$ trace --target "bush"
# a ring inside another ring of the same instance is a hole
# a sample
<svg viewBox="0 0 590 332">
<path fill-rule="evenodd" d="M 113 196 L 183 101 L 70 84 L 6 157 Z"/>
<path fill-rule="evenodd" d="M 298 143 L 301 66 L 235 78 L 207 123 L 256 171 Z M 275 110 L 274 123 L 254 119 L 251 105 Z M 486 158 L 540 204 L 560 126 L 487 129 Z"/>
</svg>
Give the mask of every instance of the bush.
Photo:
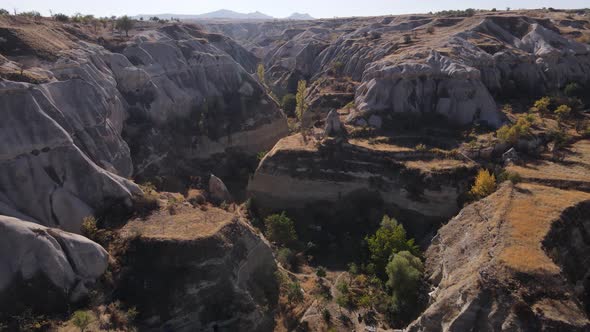
<svg viewBox="0 0 590 332">
<path fill-rule="evenodd" d="M 423 265 L 420 259 L 407 251 L 401 251 L 393 256 L 387 265 L 386 270 L 388 278 L 387 285 L 391 292 L 391 304 L 393 308 L 393 312 L 403 317 L 402 321 L 416 314 L 418 309 L 418 305 L 419 292 L 423 270 Z"/>
<path fill-rule="evenodd" d="M 287 269 L 291 268 L 294 256 L 293 252 L 290 249 L 286 248 L 282 248 L 278 250 L 277 256 L 277 260 L 281 265 Z"/>
<path fill-rule="evenodd" d="M 66 15 L 61 13 L 57 13 L 59 14 L 55 14 L 53 17 L 56 21 L 63 22 L 68 22 L 69 20 L 69 16 Z"/>
<path fill-rule="evenodd" d="M 9 15 L 9 12 L 7 10 L 0 8 L 0 16 L 7 15 Z"/>
<path fill-rule="evenodd" d="M 519 117 L 516 123 L 512 125 L 505 125 L 496 131 L 496 135 L 500 141 L 504 143 L 515 144 L 521 137 L 525 136 L 530 135 L 530 127 L 534 121 L 534 117 L 528 115 Z"/>
<path fill-rule="evenodd" d="M 292 220 L 286 216 L 285 211 L 280 214 L 276 214 L 268 216 L 265 220 L 266 234 L 267 238 L 271 241 L 281 245 L 286 245 L 291 243 L 297 240 L 297 235 L 295 231 L 294 224 Z"/>
<path fill-rule="evenodd" d="M 73 316 L 72 321 L 75 326 L 79 328 L 81 332 L 84 332 L 88 326 L 89 326 L 91 321 L 91 317 L 89 313 L 85 311 L 76 311 Z"/>
<path fill-rule="evenodd" d="M 92 216 L 89 216 L 84 218 L 81 226 L 81 234 L 90 239 L 94 241 L 96 241 L 98 232 L 97 223 L 96 219 Z"/>
<path fill-rule="evenodd" d="M 434 34 L 435 30 L 436 29 L 432 26 L 429 26 L 426 31 L 429 34 Z"/>
<path fill-rule="evenodd" d="M 545 112 L 543 113 L 549 112 L 549 107 L 551 103 L 551 99 L 548 97 L 542 97 L 542 98 L 536 101 L 535 100 L 534 106 L 532 110 L 534 111 Z"/>
<path fill-rule="evenodd" d="M 331 321 L 331 315 L 330 311 L 326 308 L 325 307 L 322 311 L 322 317 L 325 322 L 328 323 Z"/>
<path fill-rule="evenodd" d="M 326 272 L 325 268 L 324 268 L 320 266 L 316 270 L 316 275 L 321 278 L 327 277 L 326 276 Z"/>
<path fill-rule="evenodd" d="M 411 35 L 407 34 L 403 36 L 403 39 L 404 43 L 408 44 L 411 43 L 412 40 Z"/>
<path fill-rule="evenodd" d="M 519 173 L 515 172 L 504 171 L 498 176 L 497 180 L 498 184 L 506 181 L 510 181 L 514 184 L 519 183 L 523 180 Z"/>
<path fill-rule="evenodd" d="M 266 85 L 265 80 L 265 69 L 263 64 L 262 63 L 258 65 L 257 70 L 257 75 L 260 82 L 261 83 L 264 85 Z"/>
<path fill-rule="evenodd" d="M 282 100 L 281 105 L 284 111 L 290 116 L 294 116 L 297 104 L 296 96 L 292 94 L 288 94 L 284 96 L 283 96 Z"/>
<path fill-rule="evenodd" d="M 475 182 L 470 191 L 470 194 L 476 199 L 480 199 L 485 197 L 493 193 L 496 189 L 496 180 L 495 176 L 485 169 L 481 169 L 478 173 Z"/>
<path fill-rule="evenodd" d="M 572 108 L 566 105 L 560 105 L 554 112 L 560 120 L 566 118 L 570 115 Z"/>
<path fill-rule="evenodd" d="M 298 282 L 293 282 L 288 285 L 287 290 L 287 297 L 290 302 L 299 303 L 303 301 L 304 297 L 304 295 L 300 285 Z"/>
<path fill-rule="evenodd" d="M 371 260 L 375 267 L 376 275 L 384 277 L 386 265 L 391 255 L 401 251 L 409 251 L 416 255 L 418 255 L 419 250 L 413 239 L 408 239 L 404 228 L 396 219 L 384 216 L 382 220 L 381 225 L 374 235 L 366 238 L 367 246 L 369 250 Z"/>
</svg>

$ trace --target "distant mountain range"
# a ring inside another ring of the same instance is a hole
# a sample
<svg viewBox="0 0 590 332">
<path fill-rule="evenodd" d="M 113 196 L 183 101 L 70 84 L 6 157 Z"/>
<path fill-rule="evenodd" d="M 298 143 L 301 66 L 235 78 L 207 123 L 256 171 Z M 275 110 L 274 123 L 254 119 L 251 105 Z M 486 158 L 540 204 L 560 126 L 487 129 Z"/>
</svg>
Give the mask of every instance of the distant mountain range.
<svg viewBox="0 0 590 332">
<path fill-rule="evenodd" d="M 134 16 L 134 18 L 138 18 L 142 17 L 145 19 L 156 16 L 161 19 L 167 19 L 176 18 L 182 20 L 196 20 L 219 19 L 242 20 L 272 20 L 277 18 L 267 15 L 258 11 L 250 13 L 241 13 L 226 9 L 222 9 L 213 12 L 195 15 L 177 14 L 142 14 Z M 295 13 L 284 19 L 295 20 L 313 20 L 314 18 L 308 14 L 304 13 Z"/>
</svg>

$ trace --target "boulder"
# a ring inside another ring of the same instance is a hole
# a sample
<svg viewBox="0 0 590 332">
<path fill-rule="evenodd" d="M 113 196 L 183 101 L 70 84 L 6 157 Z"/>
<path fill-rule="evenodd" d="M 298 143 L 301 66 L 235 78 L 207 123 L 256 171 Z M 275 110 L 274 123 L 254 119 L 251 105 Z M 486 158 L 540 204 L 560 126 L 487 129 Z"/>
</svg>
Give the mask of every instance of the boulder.
<svg viewBox="0 0 590 332">
<path fill-rule="evenodd" d="M 328 114 L 325 121 L 325 127 L 324 134 L 327 136 L 335 136 L 340 135 L 344 133 L 344 128 L 340 120 L 340 118 L 338 112 L 334 109 L 332 109 Z"/>
<path fill-rule="evenodd" d="M 504 163 L 505 164 L 514 163 L 518 163 L 520 160 L 518 153 L 514 148 L 511 148 L 502 155 L 502 160 Z"/>
<path fill-rule="evenodd" d="M 228 203 L 233 201 L 232 197 L 223 181 L 219 178 L 212 174 L 211 175 L 209 181 L 209 190 L 210 198 L 216 202 L 220 203 L 224 202 Z"/>
<path fill-rule="evenodd" d="M 27 307 L 34 308 L 45 311 L 52 311 L 66 306 L 68 302 L 76 301 L 88 294 L 87 285 L 93 282 L 105 272 L 108 264 L 108 254 L 101 246 L 82 236 L 47 227 L 12 217 L 0 216 L 0 313 L 10 312 Z"/>
</svg>

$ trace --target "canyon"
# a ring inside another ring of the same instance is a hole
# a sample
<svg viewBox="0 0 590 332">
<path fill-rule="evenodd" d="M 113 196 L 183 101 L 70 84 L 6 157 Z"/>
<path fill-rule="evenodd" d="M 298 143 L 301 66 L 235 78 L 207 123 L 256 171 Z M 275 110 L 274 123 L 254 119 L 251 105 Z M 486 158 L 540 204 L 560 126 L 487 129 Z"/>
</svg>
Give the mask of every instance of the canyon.
<svg viewBox="0 0 590 332">
<path fill-rule="evenodd" d="M 28 310 L 34 315 L 49 315 L 55 322 L 50 329 L 71 329 L 70 307 L 86 308 L 94 318 L 94 329 L 115 328 L 115 313 L 104 314 L 111 304 L 139 311 L 122 329 L 198 331 L 376 330 L 439 331 L 561 330 L 584 331 L 590 329 L 587 257 L 590 246 L 590 125 L 590 14 L 586 11 L 519 10 L 455 15 L 433 14 L 303 20 L 256 20 L 180 22 L 137 20 L 128 32 L 117 31 L 114 20 L 103 25 L 20 15 L 0 15 L 0 242 L 0 327 L 23 329 L 16 317 Z M 366 256 L 366 242 L 384 215 L 396 217 L 424 253 L 423 310 L 403 324 L 389 322 L 376 304 L 355 312 L 313 294 L 319 282 L 336 298 L 341 280 L 358 281 L 345 265 Z M 293 218 L 298 243 L 283 247 L 270 231 L 269 216 L 284 213 Z M 483 168 L 498 176 L 497 190 L 486 197 L 473 197 L 470 189 Z M 551 95 L 551 107 L 569 105 L 570 117 L 540 110 L 538 98 Z M 525 120 L 529 127 L 516 139 L 501 138 L 501 131 Z M 288 95 L 298 99 L 296 110 L 288 110 L 284 101 Z M 284 248 L 295 252 L 292 265 L 280 257 Z M 575 97 L 565 90 L 575 82 Z M 293 287 L 302 300 L 293 302 Z M 325 265 L 325 277 L 316 272 Z M 499 179 L 508 173 L 511 182 Z"/>
</svg>

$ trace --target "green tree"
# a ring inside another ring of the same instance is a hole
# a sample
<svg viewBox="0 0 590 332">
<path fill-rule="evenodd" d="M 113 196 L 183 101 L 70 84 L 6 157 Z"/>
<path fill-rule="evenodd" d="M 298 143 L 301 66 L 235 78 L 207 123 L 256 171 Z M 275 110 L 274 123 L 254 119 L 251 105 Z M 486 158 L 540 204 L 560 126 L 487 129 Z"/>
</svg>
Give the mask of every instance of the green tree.
<svg viewBox="0 0 590 332">
<path fill-rule="evenodd" d="M 9 12 L 7 10 L 0 8 L 0 16 L 5 15 L 9 15 Z"/>
<path fill-rule="evenodd" d="M 413 315 L 417 313 L 418 305 L 419 292 L 423 271 L 423 265 L 420 259 L 408 251 L 401 251 L 393 255 L 386 268 L 388 279 L 386 284 L 391 291 L 391 303 L 393 313 L 402 316 Z"/>
<path fill-rule="evenodd" d="M 303 301 L 304 299 L 304 295 L 300 285 L 298 282 L 293 282 L 288 285 L 287 290 L 287 296 L 288 300 L 295 303 L 299 303 Z"/>
<path fill-rule="evenodd" d="M 547 112 L 549 111 L 549 107 L 551 103 L 551 99 L 548 97 L 542 97 L 542 98 L 536 101 L 535 101 L 533 109 L 534 110 L 541 112 Z"/>
<path fill-rule="evenodd" d="M 284 268 L 289 269 L 291 268 L 294 256 L 292 251 L 288 248 L 282 248 L 278 250 L 277 255 L 277 260 Z"/>
<path fill-rule="evenodd" d="M 375 266 L 376 274 L 381 277 L 383 277 L 387 263 L 392 254 L 402 251 L 409 251 L 418 256 L 419 250 L 418 246 L 414 243 L 414 239 L 407 239 L 407 235 L 404 227 L 395 218 L 391 218 L 388 216 L 384 216 L 382 220 L 381 225 L 374 235 L 366 238 L 367 245 L 370 253 L 370 258 Z"/>
<path fill-rule="evenodd" d="M 128 36 L 128 31 L 132 29 L 134 25 L 134 24 L 133 20 L 126 15 L 124 15 L 118 19 L 116 23 L 116 27 L 121 30 L 125 31 L 127 38 Z"/>
<path fill-rule="evenodd" d="M 73 316 L 72 321 L 73 324 L 80 329 L 81 332 L 83 332 L 87 329 L 90 324 L 91 320 L 91 317 L 89 313 L 85 311 L 76 311 Z"/>
<path fill-rule="evenodd" d="M 316 270 L 316 275 L 321 278 L 322 278 L 326 277 L 326 273 L 327 275 L 325 268 L 324 268 L 321 266 L 319 266 Z"/>
<path fill-rule="evenodd" d="M 564 120 L 563 119 L 568 117 L 570 114 L 572 110 L 568 105 L 560 105 L 554 112 L 560 120 Z"/>
<path fill-rule="evenodd" d="M 257 75 L 260 82 L 264 85 L 266 85 L 265 80 L 265 69 L 263 64 L 262 63 L 258 65 L 257 70 Z"/>
<path fill-rule="evenodd" d="M 274 214 L 269 216 L 265 219 L 266 235 L 269 240 L 278 244 L 282 245 L 286 245 L 293 242 L 297 240 L 297 235 L 294 226 L 294 222 L 283 212 L 280 214 Z"/>
<path fill-rule="evenodd" d="M 307 82 L 304 80 L 300 80 L 298 83 L 296 98 L 296 114 L 300 120 L 301 120 L 304 114 L 307 110 L 308 105 L 307 105 L 305 100 L 307 96 L 307 91 L 306 93 L 307 86 Z"/>
<path fill-rule="evenodd" d="M 295 115 L 295 111 L 297 106 L 297 100 L 295 95 L 291 94 L 286 94 L 282 99 L 281 105 L 284 111 L 289 115 Z"/>
</svg>

